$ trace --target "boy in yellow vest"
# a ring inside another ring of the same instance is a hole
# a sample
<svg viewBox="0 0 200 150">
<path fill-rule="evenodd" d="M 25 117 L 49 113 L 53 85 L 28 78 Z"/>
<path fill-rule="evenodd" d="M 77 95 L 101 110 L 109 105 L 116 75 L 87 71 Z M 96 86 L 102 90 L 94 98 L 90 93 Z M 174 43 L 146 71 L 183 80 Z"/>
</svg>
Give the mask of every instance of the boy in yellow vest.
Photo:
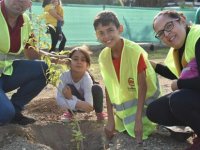
<svg viewBox="0 0 200 150">
<path fill-rule="evenodd" d="M 105 132 L 108 138 L 112 138 L 116 129 L 119 132 L 127 131 L 129 135 L 136 138 L 137 143 L 142 143 L 142 139 L 146 139 L 155 129 L 155 125 L 148 120 L 145 114 L 145 109 L 148 104 L 153 100 L 160 95 L 159 87 L 157 78 L 153 68 L 150 64 L 147 57 L 147 53 L 137 44 L 121 37 L 120 33 L 121 34 L 123 30 L 123 26 L 119 22 L 116 16 L 113 12 L 109 11 L 103 11 L 98 14 L 95 18 L 93 24 L 98 40 L 106 46 L 100 54 L 99 59 L 100 68 L 104 83 L 106 87 L 106 100 L 107 104 L 108 120 L 107 124 L 105 128 Z M 115 109 L 115 114 L 113 111 L 113 106 Z"/>
</svg>

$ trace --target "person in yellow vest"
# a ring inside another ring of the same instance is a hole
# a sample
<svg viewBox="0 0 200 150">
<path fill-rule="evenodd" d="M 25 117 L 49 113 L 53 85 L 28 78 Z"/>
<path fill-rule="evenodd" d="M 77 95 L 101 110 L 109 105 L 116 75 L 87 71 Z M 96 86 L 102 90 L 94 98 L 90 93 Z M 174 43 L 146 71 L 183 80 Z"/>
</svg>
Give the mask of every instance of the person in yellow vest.
<svg viewBox="0 0 200 150">
<path fill-rule="evenodd" d="M 187 150 L 195 150 L 200 149 L 200 92 L 199 94 L 200 86 L 200 79 L 199 75 L 194 76 L 189 78 L 180 78 L 181 71 L 184 70 L 193 59 L 196 59 L 198 74 L 200 73 L 200 25 L 187 25 L 186 18 L 183 14 L 173 10 L 166 10 L 158 13 L 154 18 L 153 23 L 153 27 L 156 34 L 155 37 L 162 41 L 165 44 L 170 47 L 171 47 L 169 51 L 165 61 L 165 65 L 154 63 L 156 62 L 151 62 L 157 73 L 169 79 L 173 79 L 171 86 L 172 92 L 168 94 L 161 97 L 150 104 L 147 109 L 147 117 L 152 121 L 159 124 L 166 126 L 188 126 L 193 129 L 197 136 L 194 140 L 194 144 Z"/>
<path fill-rule="evenodd" d="M 160 90 L 156 74 L 149 61 L 148 60 L 148 56 L 144 49 L 134 42 L 128 40 L 121 37 L 121 33 L 123 32 L 123 27 L 120 23 L 115 13 L 111 11 L 103 11 L 98 14 L 95 18 L 93 24 L 98 40 L 106 46 L 100 53 L 99 60 L 100 68 L 104 83 L 106 87 L 106 96 L 107 106 L 108 120 L 107 124 L 105 128 L 105 132 L 108 138 L 111 138 L 114 134 L 115 130 L 120 132 L 127 131 L 130 136 L 135 137 L 138 143 L 142 143 L 142 139 L 147 139 L 150 134 L 154 131 L 155 125 L 146 118 L 145 112 L 146 106 L 153 100 L 157 98 L 160 94 Z M 113 108 L 115 108 L 115 112 L 113 112 Z"/>
<path fill-rule="evenodd" d="M 34 118 L 29 118 L 25 116 L 21 113 L 25 105 L 31 101 L 34 97 L 38 95 L 41 90 L 46 86 L 46 77 L 45 73 L 47 69 L 47 65 L 44 61 L 34 60 L 40 58 L 41 55 L 48 55 L 48 53 L 41 51 L 38 52 L 34 50 L 34 45 L 30 45 L 28 41 L 34 38 L 31 29 L 31 25 L 28 16 L 24 13 L 32 4 L 31 0 L 2 0 L 0 3 L 0 29 L 1 27 L 0 36 L 0 125 L 3 125 L 7 123 L 15 123 L 19 124 L 24 125 L 35 122 Z M 19 56 L 23 51 L 25 55 L 29 60 L 25 59 L 21 59 Z M 14 90 L 17 90 L 9 97 L 5 94 Z"/>
<path fill-rule="evenodd" d="M 62 6 L 61 0 L 44 0 L 42 6 L 44 8 L 45 18 L 46 23 L 48 27 L 48 32 L 50 33 L 51 37 L 51 50 L 50 48 L 49 52 L 55 52 L 56 50 L 56 46 L 59 40 L 61 41 L 59 45 L 59 46 L 58 50 L 60 51 L 64 50 L 66 41 L 66 38 L 64 34 L 61 29 L 61 25 L 62 27 L 64 23 L 64 12 Z"/>
</svg>

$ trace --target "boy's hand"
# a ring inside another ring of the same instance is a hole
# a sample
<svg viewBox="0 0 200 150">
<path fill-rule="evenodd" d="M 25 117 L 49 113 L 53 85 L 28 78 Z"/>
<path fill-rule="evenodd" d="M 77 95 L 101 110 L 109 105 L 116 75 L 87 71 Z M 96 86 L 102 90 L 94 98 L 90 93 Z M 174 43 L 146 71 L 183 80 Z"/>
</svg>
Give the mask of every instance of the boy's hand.
<svg viewBox="0 0 200 150">
<path fill-rule="evenodd" d="M 135 132 L 136 141 L 138 144 L 142 144 L 143 129 L 142 118 L 138 119 L 136 119 L 135 121 L 134 134 Z"/>
<path fill-rule="evenodd" d="M 115 128 L 113 124 L 108 124 L 104 127 L 104 131 L 106 136 L 108 140 L 111 140 L 115 134 Z"/>
<path fill-rule="evenodd" d="M 63 95 L 66 99 L 72 99 L 72 93 L 70 88 L 67 84 L 63 89 L 62 91 Z"/>
<path fill-rule="evenodd" d="M 93 109 L 92 105 L 87 102 L 83 101 L 78 101 L 76 105 L 76 109 L 83 111 L 88 113 L 92 111 Z"/>
</svg>

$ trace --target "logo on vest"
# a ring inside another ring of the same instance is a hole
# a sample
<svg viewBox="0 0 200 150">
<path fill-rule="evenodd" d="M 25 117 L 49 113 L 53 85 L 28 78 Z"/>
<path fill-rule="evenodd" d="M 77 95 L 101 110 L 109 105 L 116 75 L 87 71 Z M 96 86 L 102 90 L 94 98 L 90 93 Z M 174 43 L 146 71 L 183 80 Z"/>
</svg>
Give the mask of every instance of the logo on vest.
<svg viewBox="0 0 200 150">
<path fill-rule="evenodd" d="M 133 78 L 128 78 L 128 88 L 129 90 L 134 89 L 135 89 L 135 85 L 134 80 Z"/>
</svg>

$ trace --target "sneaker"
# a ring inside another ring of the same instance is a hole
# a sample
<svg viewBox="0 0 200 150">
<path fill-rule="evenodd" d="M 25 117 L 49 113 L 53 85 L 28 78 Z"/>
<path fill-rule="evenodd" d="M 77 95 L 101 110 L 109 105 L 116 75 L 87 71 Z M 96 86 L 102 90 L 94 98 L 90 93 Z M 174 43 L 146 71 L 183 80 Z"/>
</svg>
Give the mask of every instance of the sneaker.
<svg viewBox="0 0 200 150">
<path fill-rule="evenodd" d="M 200 138 L 198 137 L 197 137 L 193 139 L 193 145 L 192 143 L 191 147 L 190 147 L 185 150 L 200 150 Z"/>
<path fill-rule="evenodd" d="M 24 125 L 31 124 L 35 122 L 35 119 L 31 118 L 25 116 L 20 113 L 17 113 L 13 119 L 12 119 L 11 123 L 14 124 Z"/>
<path fill-rule="evenodd" d="M 67 112 L 63 113 L 63 114 L 60 118 L 62 122 L 70 122 L 73 118 L 73 117 L 72 113 L 68 112 Z"/>
<path fill-rule="evenodd" d="M 99 121 L 107 119 L 107 113 L 103 112 L 99 112 L 101 113 L 96 113 L 97 120 L 99 120 Z"/>
<path fill-rule="evenodd" d="M 182 126 L 171 126 L 173 127 L 164 126 L 164 128 L 168 130 L 170 132 L 170 136 L 178 141 L 183 142 L 184 142 L 190 137 L 194 135 L 194 132 L 191 128 Z"/>
</svg>

